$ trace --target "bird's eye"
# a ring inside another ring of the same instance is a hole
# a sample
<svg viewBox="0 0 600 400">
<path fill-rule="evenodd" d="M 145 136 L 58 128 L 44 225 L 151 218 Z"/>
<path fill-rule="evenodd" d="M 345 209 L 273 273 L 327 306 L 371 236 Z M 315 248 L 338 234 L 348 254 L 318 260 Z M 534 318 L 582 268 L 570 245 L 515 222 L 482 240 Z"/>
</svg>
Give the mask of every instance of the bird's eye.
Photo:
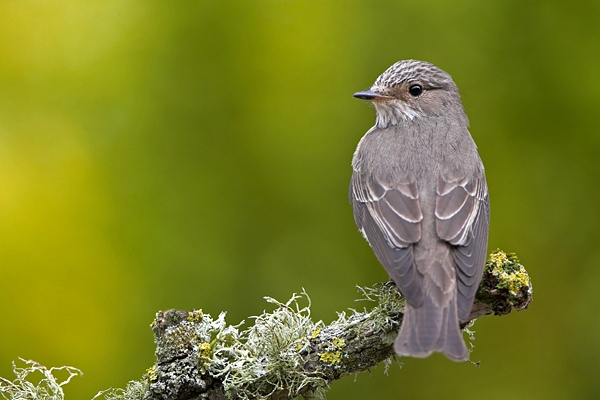
<svg viewBox="0 0 600 400">
<path fill-rule="evenodd" d="M 409 92 L 413 97 L 417 97 L 422 94 L 423 90 L 422 86 L 417 84 L 410 86 L 409 91 Z"/>
</svg>

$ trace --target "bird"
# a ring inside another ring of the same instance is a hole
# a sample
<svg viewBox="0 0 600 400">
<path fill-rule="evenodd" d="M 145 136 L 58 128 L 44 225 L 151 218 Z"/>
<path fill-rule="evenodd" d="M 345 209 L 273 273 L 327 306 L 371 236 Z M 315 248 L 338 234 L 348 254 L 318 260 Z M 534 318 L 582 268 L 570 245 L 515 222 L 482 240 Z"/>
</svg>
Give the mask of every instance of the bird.
<svg viewBox="0 0 600 400">
<path fill-rule="evenodd" d="M 490 215 L 489 197 L 484 168 L 475 143 L 468 129 L 469 123 L 456 85 L 448 73 L 428 62 L 405 59 L 394 64 L 379 76 L 369 90 L 354 93 L 355 98 L 371 101 L 376 111 L 376 123 L 360 140 L 353 156 L 349 195 L 356 224 L 405 300 L 405 308 L 400 330 L 394 342 L 394 350 L 397 355 L 423 358 L 439 351 L 453 361 L 467 361 L 470 353 L 465 344 L 459 324 L 467 322 L 482 275 L 486 256 Z"/>
</svg>

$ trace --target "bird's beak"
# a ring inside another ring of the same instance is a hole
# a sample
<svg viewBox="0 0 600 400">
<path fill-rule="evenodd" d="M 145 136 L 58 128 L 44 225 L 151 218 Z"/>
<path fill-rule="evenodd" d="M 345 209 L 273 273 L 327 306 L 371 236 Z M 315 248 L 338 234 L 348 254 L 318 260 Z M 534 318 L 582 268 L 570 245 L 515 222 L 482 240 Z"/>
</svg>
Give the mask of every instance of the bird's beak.
<svg viewBox="0 0 600 400">
<path fill-rule="evenodd" d="M 393 99 L 393 97 L 380 94 L 375 92 L 371 90 L 367 90 L 365 91 L 361 91 L 353 94 L 353 97 L 360 99 L 366 100 L 377 101 L 382 101 L 389 100 Z"/>
</svg>

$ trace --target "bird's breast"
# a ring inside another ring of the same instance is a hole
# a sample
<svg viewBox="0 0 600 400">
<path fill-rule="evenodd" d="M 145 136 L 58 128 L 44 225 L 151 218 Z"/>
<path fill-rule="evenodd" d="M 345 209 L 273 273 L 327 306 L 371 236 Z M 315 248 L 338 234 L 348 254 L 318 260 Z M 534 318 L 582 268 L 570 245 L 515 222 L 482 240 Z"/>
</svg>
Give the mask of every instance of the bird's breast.
<svg viewBox="0 0 600 400">
<path fill-rule="evenodd" d="M 432 125 L 418 119 L 413 121 L 396 125 L 383 129 L 374 127 L 362 138 L 356 151 L 353 163 L 355 169 L 371 174 L 378 180 L 385 183 L 392 184 L 401 180 L 409 179 L 426 180 L 437 178 L 443 166 L 444 161 L 447 157 L 447 144 L 443 143 L 443 138 L 436 134 L 440 128 L 439 124 Z"/>
</svg>

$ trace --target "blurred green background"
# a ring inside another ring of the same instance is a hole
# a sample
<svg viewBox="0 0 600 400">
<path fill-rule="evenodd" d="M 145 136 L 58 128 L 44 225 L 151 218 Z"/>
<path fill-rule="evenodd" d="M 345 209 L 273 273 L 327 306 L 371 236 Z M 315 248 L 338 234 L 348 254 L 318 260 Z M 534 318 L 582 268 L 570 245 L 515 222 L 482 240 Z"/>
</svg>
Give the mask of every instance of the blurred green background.
<svg viewBox="0 0 600 400">
<path fill-rule="evenodd" d="M 596 399 L 600 397 L 600 250 L 599 245 L 600 55 L 600 1 L 315 1 L 311 0 L 191 1 L 2 1 L 0 10 L 0 376 L 11 377 L 11 361 L 24 356 L 49 366 L 74 365 L 86 373 L 66 387 L 67 399 L 90 399 L 97 391 L 139 378 L 154 361 L 151 323 L 157 310 L 200 308 L 214 315 L 225 309 L 232 324 L 269 307 L 261 297 L 268 295 L 284 301 L 304 287 L 312 297 L 314 317 L 330 323 L 342 309 L 359 306 L 355 287 L 388 279 L 355 227 L 347 197 L 351 157 L 358 140 L 374 122 L 374 108 L 351 97 L 353 92 L 365 89 L 391 64 L 406 57 L 430 61 L 451 73 L 460 88 L 472 131 L 486 166 L 492 209 L 490 248 L 517 252 L 534 281 L 534 300 L 529 310 L 500 318 L 486 317 L 476 322 L 477 341 L 472 357 L 482 368 L 450 362 L 439 354 L 424 360 L 406 359 L 386 377 L 381 368 L 333 383 L 328 399 L 396 398 L 495 399 Z"/>
</svg>

